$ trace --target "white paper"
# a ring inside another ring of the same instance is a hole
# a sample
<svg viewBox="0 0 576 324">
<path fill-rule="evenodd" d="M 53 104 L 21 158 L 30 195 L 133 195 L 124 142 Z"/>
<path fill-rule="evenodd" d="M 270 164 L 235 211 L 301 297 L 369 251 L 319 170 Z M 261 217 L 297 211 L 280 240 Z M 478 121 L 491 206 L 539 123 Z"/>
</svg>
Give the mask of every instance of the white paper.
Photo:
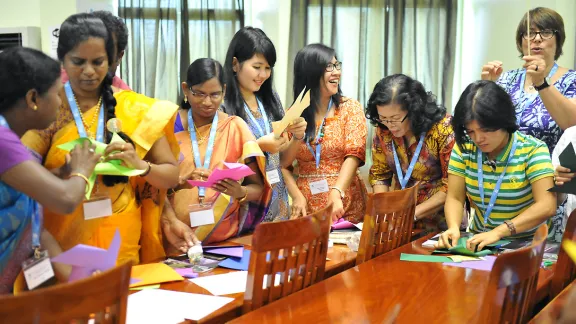
<svg viewBox="0 0 576 324">
<path fill-rule="evenodd" d="M 280 182 L 280 178 L 278 170 L 271 170 L 266 172 L 267 178 L 268 181 L 270 185 L 272 185 Z"/>
<path fill-rule="evenodd" d="M 31 267 L 26 269 L 24 272 L 25 280 L 30 291 L 40 285 L 50 278 L 54 277 L 54 273 L 51 265 L 50 258 L 44 258 L 44 259 Z"/>
<path fill-rule="evenodd" d="M 361 223 L 354 224 L 355 227 L 361 230 L 363 229 L 363 222 Z"/>
<path fill-rule="evenodd" d="M 435 238 L 439 238 L 440 234 L 438 234 L 436 235 L 430 239 L 426 241 L 421 245 L 424 247 L 435 247 L 435 246 L 438 242 L 438 240 L 431 240 Z"/>
<path fill-rule="evenodd" d="M 87 220 L 98 218 L 105 217 L 112 215 L 112 206 L 111 199 L 108 198 L 106 199 L 92 201 L 88 201 L 83 204 L 84 215 L 84 219 Z"/>
<path fill-rule="evenodd" d="M 195 284 L 205 289 L 216 296 L 245 292 L 247 280 L 247 271 L 234 271 L 228 273 L 217 275 L 213 275 L 190 279 L 189 280 Z"/>
<path fill-rule="evenodd" d="M 198 321 L 224 306 L 235 299 L 231 298 L 189 293 L 157 289 L 147 289 L 131 295 L 128 297 L 127 318 L 127 323 L 180 323 L 187 319 Z"/>
<path fill-rule="evenodd" d="M 191 227 L 197 227 L 199 226 L 213 224 L 214 222 L 214 212 L 212 208 L 209 208 L 211 209 L 190 212 L 189 214 Z"/>
<path fill-rule="evenodd" d="M 314 181 L 316 182 L 310 182 L 310 186 L 311 194 L 314 195 L 321 193 L 328 192 L 329 190 L 329 188 L 328 183 L 326 179 L 322 179 L 324 180 Z"/>
</svg>

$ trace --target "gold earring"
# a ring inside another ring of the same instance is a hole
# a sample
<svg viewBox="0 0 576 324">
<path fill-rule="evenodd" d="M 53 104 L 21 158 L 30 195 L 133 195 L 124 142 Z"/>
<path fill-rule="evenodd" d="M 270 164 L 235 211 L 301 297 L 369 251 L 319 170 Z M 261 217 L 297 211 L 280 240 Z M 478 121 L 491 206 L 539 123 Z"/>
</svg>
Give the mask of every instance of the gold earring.
<svg viewBox="0 0 576 324">
<path fill-rule="evenodd" d="M 38 109 L 37 105 L 34 105 L 32 109 L 35 111 Z"/>
<path fill-rule="evenodd" d="M 184 97 L 184 102 L 187 103 L 188 101 L 186 94 Z"/>
</svg>

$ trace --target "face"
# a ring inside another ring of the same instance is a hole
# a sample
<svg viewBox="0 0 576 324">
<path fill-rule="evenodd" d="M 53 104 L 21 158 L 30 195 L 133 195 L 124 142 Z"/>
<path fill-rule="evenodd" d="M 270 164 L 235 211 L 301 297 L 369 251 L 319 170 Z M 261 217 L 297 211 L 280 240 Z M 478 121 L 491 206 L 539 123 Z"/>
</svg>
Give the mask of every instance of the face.
<svg viewBox="0 0 576 324">
<path fill-rule="evenodd" d="M 404 136 L 411 130 L 409 117 L 407 117 L 408 113 L 407 111 L 402 109 L 401 105 L 394 103 L 393 104 L 383 105 L 378 105 L 377 109 L 379 117 L 381 123 L 389 129 L 394 137 L 400 137 Z"/>
<path fill-rule="evenodd" d="M 334 96 L 338 91 L 339 82 L 341 75 L 341 69 L 336 69 L 338 68 L 332 65 L 339 63 L 334 56 L 325 69 L 324 74 L 320 81 L 320 92 L 323 97 Z M 331 70 L 333 71 L 326 71 Z"/>
<path fill-rule="evenodd" d="M 265 81 L 269 79 L 271 75 L 271 67 L 262 54 L 256 54 L 251 58 L 240 64 L 235 57 L 233 69 L 237 74 L 239 85 L 245 92 L 257 92 Z"/>
<path fill-rule="evenodd" d="M 497 130 L 492 130 L 483 128 L 477 123 L 478 122 L 474 120 L 466 125 L 466 131 L 468 135 L 480 150 L 485 153 L 491 153 L 505 145 L 504 141 L 505 142 L 508 138 L 508 134 L 505 130 L 501 129 Z"/>
<path fill-rule="evenodd" d="M 101 38 L 91 37 L 80 43 L 65 55 L 63 65 L 70 79 L 71 84 L 74 90 L 88 92 L 98 91 L 101 84 L 109 70 L 109 64 L 105 46 L 105 41 Z"/>
<path fill-rule="evenodd" d="M 193 114 L 198 117 L 211 119 L 216 113 L 222 101 L 225 94 L 225 85 L 223 88 L 222 86 L 217 78 L 212 78 L 201 84 L 192 86 L 190 90 L 187 83 L 183 81 L 182 86 L 183 90 L 192 108 Z"/>
<path fill-rule="evenodd" d="M 556 37 L 555 33 L 551 38 L 545 38 L 550 35 L 551 30 L 547 29 L 545 30 L 541 30 L 537 28 L 531 28 L 530 33 L 530 37 L 537 36 L 529 41 L 522 37 L 522 46 L 524 55 L 528 55 L 528 48 L 530 48 L 530 54 L 534 56 L 539 56 L 545 59 L 550 59 L 554 58 L 556 51 Z M 537 32 L 543 32 L 545 36 L 543 38 L 542 34 L 535 34 Z"/>
<path fill-rule="evenodd" d="M 63 86 L 60 78 L 58 78 L 49 89 L 48 91 L 41 95 L 37 95 L 35 99 L 36 101 L 35 103 L 37 107 L 36 114 L 37 112 L 37 118 L 41 125 L 39 125 L 38 129 L 45 129 L 56 120 L 58 114 L 58 110 L 62 103 L 59 94 L 60 91 Z"/>
</svg>

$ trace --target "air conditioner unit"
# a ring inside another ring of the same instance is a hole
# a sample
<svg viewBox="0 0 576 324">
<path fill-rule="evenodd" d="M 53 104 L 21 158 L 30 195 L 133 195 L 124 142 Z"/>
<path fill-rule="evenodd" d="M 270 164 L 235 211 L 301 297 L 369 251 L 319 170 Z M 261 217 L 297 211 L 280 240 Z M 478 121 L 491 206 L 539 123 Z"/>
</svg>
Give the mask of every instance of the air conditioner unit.
<svg viewBox="0 0 576 324">
<path fill-rule="evenodd" d="M 15 46 L 21 46 L 42 50 L 40 27 L 17 27 L 13 28 L 0 28 L 0 52 L 7 48 Z"/>
</svg>

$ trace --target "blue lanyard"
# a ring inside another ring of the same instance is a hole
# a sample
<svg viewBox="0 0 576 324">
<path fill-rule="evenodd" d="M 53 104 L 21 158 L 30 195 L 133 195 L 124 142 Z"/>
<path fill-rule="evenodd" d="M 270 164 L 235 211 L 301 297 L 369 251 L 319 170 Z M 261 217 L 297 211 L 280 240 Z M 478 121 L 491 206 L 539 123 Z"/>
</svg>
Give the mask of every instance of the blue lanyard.
<svg viewBox="0 0 576 324">
<path fill-rule="evenodd" d="M 306 143 L 309 150 L 312 155 L 315 156 L 316 168 L 318 168 L 320 163 L 321 147 L 321 143 L 319 143 L 319 140 L 323 131 L 323 128 L 325 124 L 326 119 L 331 109 L 333 103 L 332 99 L 330 99 L 325 117 L 323 119 L 317 134 L 315 138 L 316 147 L 314 152 L 309 142 Z"/>
<path fill-rule="evenodd" d="M 524 69 L 521 73 L 520 85 L 521 93 L 519 100 L 521 107 L 520 111 L 516 114 L 517 122 L 518 125 L 520 125 L 520 117 L 521 119 L 523 113 L 527 107 L 528 105 L 528 100 L 524 101 L 526 93 L 525 92 L 524 87 L 525 89 L 526 70 Z M 558 68 L 558 64 L 555 62 L 551 70 L 546 79 L 549 81 L 556 72 L 557 72 Z"/>
<path fill-rule="evenodd" d="M 42 227 L 42 207 L 39 203 L 35 202 L 33 207 L 32 220 L 32 248 L 40 248 L 40 231 Z M 9 125 L 4 117 L 0 114 L 0 126 L 10 129 Z"/>
<path fill-rule="evenodd" d="M 192 107 L 188 111 L 188 128 L 190 135 L 193 148 L 193 153 L 196 167 L 202 167 L 206 169 L 209 169 L 211 159 L 214 147 L 214 144 L 216 135 L 216 131 L 218 123 L 218 112 L 214 116 L 210 131 L 209 140 L 203 164 L 201 160 L 200 153 L 196 132 L 192 115 Z M 205 187 L 199 187 L 199 196 L 204 198 L 205 194 Z"/>
<path fill-rule="evenodd" d="M 405 189 L 406 185 L 410 178 L 416 163 L 418 159 L 424 142 L 425 134 L 421 134 L 419 142 L 405 175 L 403 175 L 401 165 L 399 161 L 396 149 L 393 140 L 392 145 L 394 157 L 395 164 L 398 178 L 400 182 L 402 189 Z"/>
<path fill-rule="evenodd" d="M 68 102 L 70 106 L 75 122 L 79 135 L 82 138 L 88 137 L 81 117 L 81 113 L 77 105 L 69 80 L 65 85 L 65 90 Z M 99 142 L 104 142 L 104 103 L 102 103 L 99 112 L 97 128 L 97 132 L 95 140 Z"/>
<path fill-rule="evenodd" d="M 262 130 L 262 129 L 246 103 L 244 104 L 244 108 L 247 115 L 255 126 L 257 128 L 258 134 L 255 134 L 257 139 L 271 133 L 269 121 L 266 113 L 261 102 L 257 98 L 257 102 L 260 113 L 262 116 L 264 122 L 265 130 L 266 131 Z"/>
<path fill-rule="evenodd" d="M 484 225 L 486 226 L 488 219 L 495 204 L 507 167 L 513 158 L 517 145 L 516 134 L 514 133 L 513 143 L 505 166 L 501 174 L 498 179 L 494 189 L 491 196 L 488 207 L 487 209 L 484 202 L 484 195 L 483 172 L 482 154 L 481 149 L 477 148 L 477 156 L 478 178 L 478 182 L 482 207 L 485 210 L 484 215 Z"/>
</svg>

